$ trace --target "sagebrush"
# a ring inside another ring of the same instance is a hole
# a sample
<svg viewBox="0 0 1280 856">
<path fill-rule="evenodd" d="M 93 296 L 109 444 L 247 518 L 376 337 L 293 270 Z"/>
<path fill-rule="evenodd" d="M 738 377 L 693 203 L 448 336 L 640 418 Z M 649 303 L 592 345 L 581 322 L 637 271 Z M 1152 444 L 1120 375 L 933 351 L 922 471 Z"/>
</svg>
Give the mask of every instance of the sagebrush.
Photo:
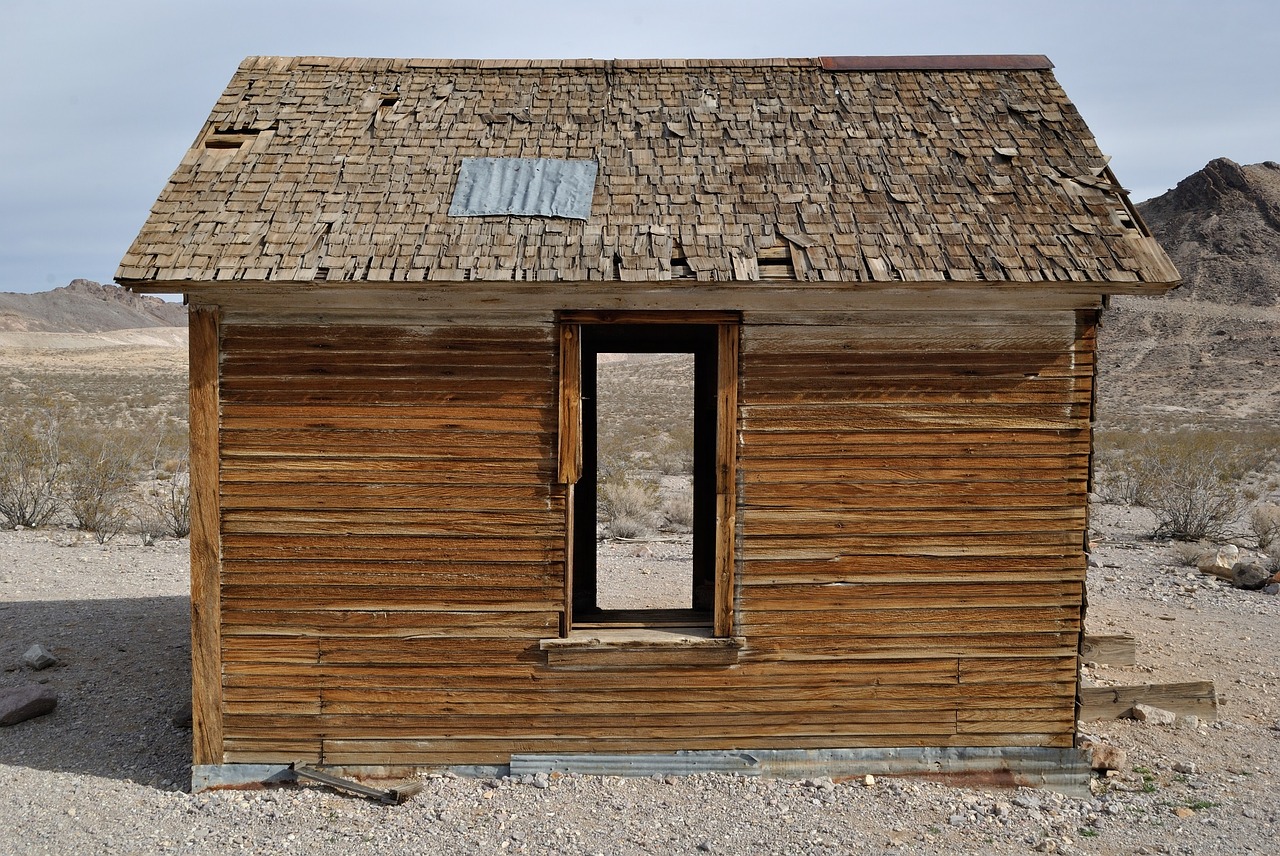
<svg viewBox="0 0 1280 856">
<path fill-rule="evenodd" d="M 1250 527 L 1254 535 L 1259 549 L 1265 551 L 1270 551 L 1280 538 L 1280 507 L 1269 503 L 1256 506 L 1250 513 Z"/>
<path fill-rule="evenodd" d="M 0 424 L 0 525 L 36 528 L 57 521 L 92 533 L 103 544 L 136 522 L 139 530 L 150 535 L 187 535 L 190 511 L 186 424 L 166 419 L 150 423 L 109 423 L 88 418 L 58 400 L 5 413 Z"/>
<path fill-rule="evenodd" d="M 1244 477 L 1265 467 L 1274 457 L 1275 450 L 1270 439 L 1259 443 L 1260 438 L 1228 432 L 1185 429 L 1166 433 L 1101 434 L 1097 457 L 1102 474 L 1098 488 L 1103 500 L 1149 507 L 1156 517 L 1155 536 L 1187 541 L 1227 539 L 1238 525 L 1246 504 Z"/>
<path fill-rule="evenodd" d="M 597 487 L 597 516 L 605 525 L 605 534 L 611 537 L 639 538 L 651 535 L 658 522 L 659 493 L 657 486 L 651 482 L 630 474 L 615 473 L 599 480 Z"/>
<path fill-rule="evenodd" d="M 63 414 L 59 408 L 47 404 L 42 408 L 11 413 L 0 428 L 0 518 L 7 528 L 43 526 L 59 512 L 59 500 L 56 492 L 63 465 L 60 444 Z"/>
</svg>

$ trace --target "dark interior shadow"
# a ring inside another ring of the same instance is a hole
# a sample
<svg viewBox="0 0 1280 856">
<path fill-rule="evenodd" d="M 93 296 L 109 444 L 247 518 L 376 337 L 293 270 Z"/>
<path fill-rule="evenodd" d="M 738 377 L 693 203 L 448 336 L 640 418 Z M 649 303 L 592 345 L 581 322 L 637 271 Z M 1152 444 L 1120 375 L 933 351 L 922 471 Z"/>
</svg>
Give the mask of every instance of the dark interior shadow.
<svg viewBox="0 0 1280 856">
<path fill-rule="evenodd" d="M 171 596 L 150 598 L 4 602 L 0 606 L 0 688 L 42 682 L 57 693 L 59 703 L 52 713 L 0 729 L 0 764 L 52 771 L 82 773 L 131 781 L 164 789 L 188 789 L 190 780 L 191 730 L 182 717 L 190 712 L 189 598 Z M 42 644 L 60 660 L 60 664 L 38 672 L 21 665 L 22 654 L 34 643 Z"/>
</svg>

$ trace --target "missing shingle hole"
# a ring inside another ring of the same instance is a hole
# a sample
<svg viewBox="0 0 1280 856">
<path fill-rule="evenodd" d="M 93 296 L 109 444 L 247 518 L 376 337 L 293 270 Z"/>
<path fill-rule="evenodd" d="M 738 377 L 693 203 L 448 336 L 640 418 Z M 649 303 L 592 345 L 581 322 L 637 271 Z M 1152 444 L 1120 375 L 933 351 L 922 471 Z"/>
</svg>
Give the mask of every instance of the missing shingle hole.
<svg viewBox="0 0 1280 856">
<path fill-rule="evenodd" d="M 682 246 L 679 241 L 673 241 L 670 258 L 671 279 L 694 279 L 696 275 L 688 261 Z"/>
<path fill-rule="evenodd" d="M 791 253 L 791 247 L 789 243 L 783 243 L 759 251 L 756 260 L 759 273 L 761 279 L 791 279 L 795 277 L 794 264 Z"/>
<path fill-rule="evenodd" d="M 261 134 L 263 129 L 250 127 L 239 128 L 214 129 L 204 139 L 203 146 L 207 149 L 238 149 L 246 143 L 251 142 Z M 274 122 L 267 130 L 274 130 L 278 127 Z"/>
</svg>

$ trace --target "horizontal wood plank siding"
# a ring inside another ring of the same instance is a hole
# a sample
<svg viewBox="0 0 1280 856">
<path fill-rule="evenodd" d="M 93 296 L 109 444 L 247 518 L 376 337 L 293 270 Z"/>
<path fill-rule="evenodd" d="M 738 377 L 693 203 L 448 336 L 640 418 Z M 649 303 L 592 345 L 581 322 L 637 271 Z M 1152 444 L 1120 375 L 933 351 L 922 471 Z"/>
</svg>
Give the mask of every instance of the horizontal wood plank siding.
<svg viewBox="0 0 1280 856">
<path fill-rule="evenodd" d="M 740 443 L 742 566 L 738 587 L 739 626 L 754 661 L 839 665 L 856 670 L 927 654 L 955 658 L 956 680 L 944 690 L 885 677 L 876 691 L 938 721 L 951 717 L 950 743 L 977 737 L 988 745 L 1069 745 L 1074 726 L 1072 704 L 1081 616 L 1094 345 L 1091 319 L 1073 312 L 966 315 L 922 312 L 819 318 L 748 318 L 743 333 Z"/>
<path fill-rule="evenodd" d="M 221 377 L 222 605 L 225 757 L 324 759 L 325 738 L 383 739 L 390 735 L 382 722 L 330 695 L 343 687 L 337 675 L 347 668 L 371 671 L 396 687 L 395 673 L 445 672 L 458 684 L 474 663 L 530 663 L 539 639 L 556 633 L 562 602 L 564 563 L 564 493 L 553 484 L 556 431 L 556 351 L 552 326 L 430 326 L 400 327 L 238 324 L 223 327 Z M 414 733 L 429 733 L 412 725 L 419 716 L 447 731 L 464 729 L 427 696 L 408 706 L 402 724 Z"/>
<path fill-rule="evenodd" d="M 519 752 L 636 752 L 686 749 L 1071 745 L 1081 609 L 1093 330 L 1069 311 L 997 317 L 969 312 L 831 316 L 815 325 L 784 315 L 747 322 L 741 331 L 736 436 L 737 448 L 732 625 L 745 644 L 735 664 L 646 664 L 601 657 L 573 669 L 549 669 L 538 640 L 557 636 L 565 598 L 566 497 L 558 336 L 554 326 L 376 328 L 229 324 L 223 328 L 221 486 L 221 634 L 224 758 L 234 762 L 322 761 L 333 764 L 495 764 Z"/>
</svg>

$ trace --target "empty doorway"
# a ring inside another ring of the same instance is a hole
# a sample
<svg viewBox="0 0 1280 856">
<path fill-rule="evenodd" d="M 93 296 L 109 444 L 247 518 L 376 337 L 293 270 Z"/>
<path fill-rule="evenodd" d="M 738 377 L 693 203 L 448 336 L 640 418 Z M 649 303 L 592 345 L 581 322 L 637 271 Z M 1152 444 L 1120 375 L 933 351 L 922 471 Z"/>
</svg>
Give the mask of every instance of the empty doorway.
<svg viewBox="0 0 1280 856">
<path fill-rule="evenodd" d="M 600 623 L 642 625 L 711 624 L 716 596 L 718 384 L 719 326 L 708 324 L 614 324 L 581 325 L 581 427 L 582 471 L 575 490 L 572 581 L 573 625 Z M 600 562 L 600 534 L 624 538 L 635 547 L 637 562 Z M 683 525 L 670 526 L 672 517 L 681 517 L 679 481 L 688 483 L 688 513 Z M 665 521 L 669 532 L 660 540 L 644 539 L 645 531 L 660 528 Z M 687 538 L 670 530 L 688 528 Z"/>
</svg>

